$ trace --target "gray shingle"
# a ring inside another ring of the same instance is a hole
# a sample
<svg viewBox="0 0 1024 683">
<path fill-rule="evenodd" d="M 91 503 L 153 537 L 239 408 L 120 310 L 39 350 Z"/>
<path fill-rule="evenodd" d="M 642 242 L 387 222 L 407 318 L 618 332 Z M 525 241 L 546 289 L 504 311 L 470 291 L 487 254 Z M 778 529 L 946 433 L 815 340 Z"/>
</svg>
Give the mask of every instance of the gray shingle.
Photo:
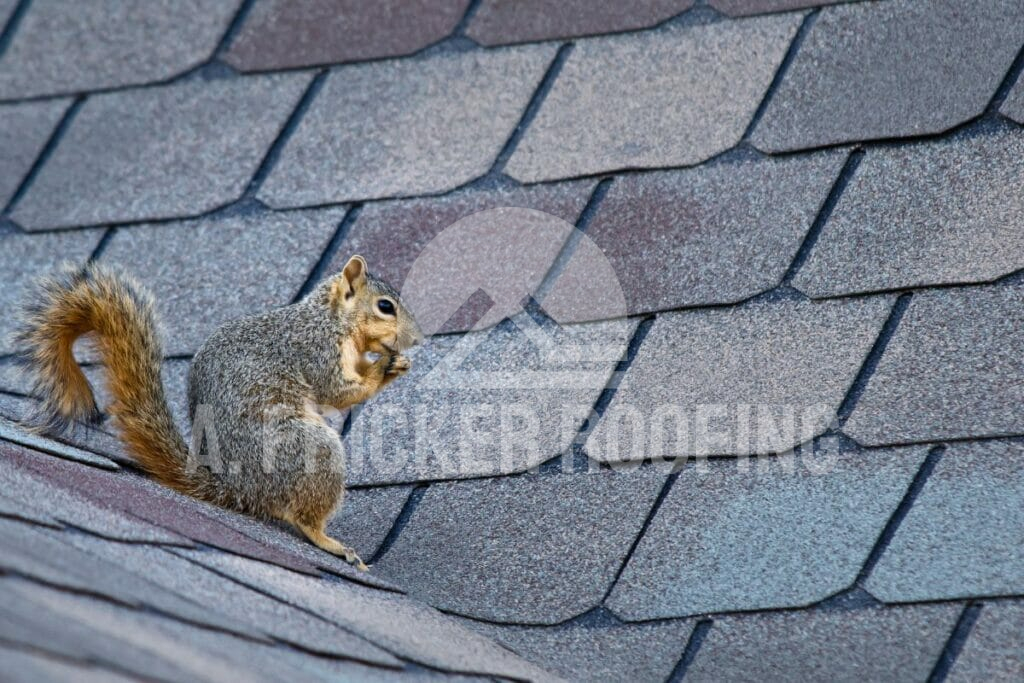
<svg viewBox="0 0 1024 683">
<path fill-rule="evenodd" d="M 120 467 L 114 462 L 102 456 L 71 445 L 43 437 L 6 418 L 0 417 L 0 439 L 7 441 L 64 459 L 74 461 L 102 469 L 116 470 Z M 31 405 L 29 401 L 3 395 L 0 407 L 0 414 L 18 413 L 15 417 L 22 419 L 29 417 L 26 406 Z"/>
<path fill-rule="evenodd" d="M 982 611 L 947 678 L 950 683 L 967 683 L 984 680 L 993 683 L 1012 683 L 1024 677 L 1024 602 L 1001 602 L 985 604 Z"/>
<path fill-rule="evenodd" d="M 488 636 L 531 661 L 568 680 L 599 681 L 611 682 L 668 680 L 684 649 L 692 629 L 692 621 L 671 621 L 647 624 L 568 624 L 552 627 L 503 626 L 465 620 L 467 626 Z"/>
<path fill-rule="evenodd" d="M 717 461 L 684 469 L 655 516 L 610 596 L 608 605 L 616 614 L 631 621 L 719 612 L 806 606 L 851 587 L 884 526 L 902 498 L 925 455 L 923 447 L 898 451 L 842 453 L 829 450 L 813 459 L 788 455 L 773 459 Z"/>
<path fill-rule="evenodd" d="M 413 369 L 362 409 L 346 439 L 347 475 L 351 484 L 376 484 L 519 473 L 566 452 L 625 350 L 636 324 L 633 320 L 551 328 L 535 326 L 521 316 L 516 324 L 504 323 L 488 331 L 432 338 L 426 346 L 413 350 Z"/>
<path fill-rule="evenodd" d="M 61 0 L 35 0 L 23 17 L 0 63 L 0 98 L 6 99 L 103 89 L 167 79 L 200 64 L 211 55 L 239 5 L 239 0 L 79 0 L 69 5 Z"/>
<path fill-rule="evenodd" d="M 475 12 L 466 30 L 466 35 L 482 45 L 495 45 L 633 30 L 652 27 L 689 9 L 695 0 L 642 0 L 629 3 L 595 3 L 589 0 L 520 0 L 516 2 L 503 2 L 499 0 L 484 0 Z"/>
<path fill-rule="evenodd" d="M 785 301 L 749 305 L 734 309 L 672 313 L 658 316 L 600 422 L 584 444 L 588 455 L 603 462 L 680 456 L 741 455 L 785 451 L 827 430 L 877 336 L 892 305 L 888 297 L 824 303 Z"/>
<path fill-rule="evenodd" d="M 38 502 L 26 503 L 15 496 L 0 493 L 0 516 L 13 518 L 30 522 L 39 525 L 55 528 L 61 528 L 61 524 L 49 514 L 38 506 Z"/>
<path fill-rule="evenodd" d="M 133 274 L 153 293 L 165 331 L 165 354 L 193 353 L 218 326 L 231 319 L 288 304 L 298 292 L 335 231 L 344 213 L 341 208 L 217 219 L 207 218 L 174 225 L 156 224 L 120 230 L 111 239 L 102 257 L 103 262 L 121 267 Z"/>
<path fill-rule="evenodd" d="M 795 10 L 858 0 L 709 0 L 710 5 L 721 12 L 733 17 L 747 16 L 765 13 Z"/>
<path fill-rule="evenodd" d="M 491 621 L 514 623 L 556 624 L 597 606 L 609 588 L 665 481 L 665 476 L 649 469 L 631 473 L 568 474 L 549 476 L 527 475 L 520 477 L 437 484 L 431 486 L 390 550 L 377 562 L 376 569 L 440 610 Z"/>
<path fill-rule="evenodd" d="M 800 22 L 800 15 L 788 15 L 680 29 L 676 28 L 634 36 L 597 39 L 578 42 L 505 170 L 520 181 L 529 182 L 578 176 L 625 168 L 645 168 L 696 164 L 738 143 L 760 102 Z"/>
<path fill-rule="evenodd" d="M 97 504 L 78 494 L 68 486 L 63 486 L 17 466 L 9 458 L 5 457 L 0 460 L 0 488 L 8 499 L 31 508 L 40 508 L 53 517 L 65 523 L 104 537 L 126 542 L 149 543 L 164 543 L 190 546 L 188 539 L 139 519 L 124 515 L 121 511 L 110 509 Z M 3 451 L 9 447 L 5 443 Z"/>
<path fill-rule="evenodd" d="M 6 206 L 13 197 L 22 181 L 25 178 L 70 104 L 69 100 L 52 100 L 0 106 L 0 147 L 4 152 L 0 159 L 0 207 Z M 0 22 L 2 22 L 2 8 L 0 8 Z"/>
<path fill-rule="evenodd" d="M 257 633 L 244 630 L 242 626 L 188 599 L 166 590 L 142 576 L 127 571 L 116 563 L 84 552 L 67 542 L 70 532 L 62 532 L 0 518 L 0 543 L 5 551 L 0 556 L 0 566 L 5 570 L 49 584 L 96 595 L 101 595 L 125 605 L 138 606 L 144 605 L 183 620 L 245 633 L 251 637 L 258 637 Z"/>
<path fill-rule="evenodd" d="M 12 212 L 12 218 L 27 230 L 193 216 L 225 205 L 239 198 L 309 83 L 309 74 L 282 75 L 213 80 L 198 80 L 162 87 L 122 91 L 90 97 L 82 106 L 46 164 Z"/>
<path fill-rule="evenodd" d="M 869 150 L 834 210 L 810 256 L 794 280 L 793 285 L 814 297 L 928 285 L 989 281 L 1024 267 L 1024 200 L 1019 192 L 1024 176 L 1017 162 L 1024 154 L 1024 132 L 1016 129 L 967 136 L 940 142 Z"/>
<path fill-rule="evenodd" d="M 435 193 L 450 190 L 487 173 L 519 121 L 556 50 L 553 46 L 533 46 L 486 52 L 441 55 L 421 60 L 400 60 L 338 68 L 329 74 L 323 87 L 285 147 L 258 196 L 273 207 L 301 206 L 353 200 Z"/>
<path fill-rule="evenodd" d="M 935 0 L 923 3 L 912 0 L 889 0 L 885 2 L 864 2 L 825 8 L 816 19 L 750 140 L 764 151 L 787 151 L 860 140 L 910 136 L 942 132 L 983 112 L 1024 42 L 1024 7 L 1016 0 L 978 0 L 967 13 L 959 0 Z"/>
<path fill-rule="evenodd" d="M 1011 91 L 1001 107 L 1000 112 L 1006 116 L 1020 123 L 1024 124 L 1024 79 L 1019 78 L 1016 84 Z"/>
<path fill-rule="evenodd" d="M 19 0 L 0 0 L 0 30 L 3 30 L 6 24 L 12 16 L 15 9 L 19 2 Z"/>
<path fill-rule="evenodd" d="M 489 326 L 520 309 L 524 297 L 535 293 L 560 251 L 596 183 L 585 181 L 502 189 L 467 189 L 436 197 L 378 202 L 365 205 L 327 269 L 328 274 L 340 272 L 352 253 L 365 256 L 371 271 L 402 290 L 405 302 L 426 334 L 460 331 Z M 414 273 L 411 289 L 404 286 L 410 273 Z M 487 293 L 485 297 L 473 297 L 481 288 Z"/>
<path fill-rule="evenodd" d="M 4 663 L 4 672 L 6 680 L 10 683 L 44 683 L 66 681 L 74 681 L 84 683 L 128 683 L 133 680 L 118 673 L 92 665 L 73 663 L 23 650 L 5 647 L 0 647 L 0 658 Z"/>
<path fill-rule="evenodd" d="M 58 611 L 27 597 L 33 593 L 57 594 L 58 590 L 30 585 L 24 578 L 6 577 L 0 581 L 4 597 L 3 608 L 0 612 L 0 638 L 8 644 L 51 652 L 71 660 L 116 663 L 120 670 L 167 680 L 185 680 L 186 672 L 173 663 L 144 651 L 128 648 L 109 634 L 100 633 Z"/>
<path fill-rule="evenodd" d="M 1024 403 L 1024 340 L 1019 333 L 1024 325 L 1024 287 L 994 287 L 981 289 L 930 291 L 915 295 L 843 431 L 865 446 L 1023 433 L 1024 417 L 1019 407 Z"/>
<path fill-rule="evenodd" d="M 126 570 L 140 575 L 168 590 L 245 625 L 246 630 L 267 635 L 310 651 L 332 656 L 349 658 L 385 666 L 399 666 L 399 660 L 368 642 L 325 621 L 252 590 L 186 559 L 155 547 L 111 542 L 82 535 L 69 537 L 69 542 L 86 552 L 116 563 Z"/>
<path fill-rule="evenodd" d="M 394 486 L 351 490 L 346 492 L 343 504 L 333 520 L 328 524 L 328 532 L 359 552 L 361 557 L 368 558 L 373 556 L 393 526 L 410 494 L 411 486 Z"/>
<path fill-rule="evenodd" d="M 735 618 L 717 619 L 687 671 L 687 681 L 813 681 L 898 683 L 927 680 L 956 622 L 961 607 L 957 605 L 925 605 L 904 608 L 872 609 L 770 614 Z"/>
<path fill-rule="evenodd" d="M 26 235 L 13 230 L 0 228 L 0 280 L 6 285 L 0 289 L 0 356 L 17 351 L 10 336 L 15 330 L 17 322 L 17 312 L 24 299 L 27 287 L 34 278 L 50 274 L 64 261 L 81 263 L 87 260 L 102 236 L 102 230 L 89 230 L 41 235 Z M 7 172 L 0 169 L 0 176 Z"/>
<path fill-rule="evenodd" d="M 347 582 L 331 583 L 329 591 L 324 582 L 267 565 L 236 557 L 191 551 L 175 551 L 293 605 L 306 609 L 365 637 L 399 656 L 432 667 L 452 671 L 487 674 L 516 678 L 546 677 L 545 673 L 487 639 L 467 629 L 451 618 L 406 597 L 375 590 Z"/>
<path fill-rule="evenodd" d="M 465 13 L 469 0 L 414 0 L 366 2 L 359 0 L 307 0 L 297 3 L 286 0 L 265 0 L 254 5 L 223 59 L 241 71 L 271 70 L 329 63 L 356 61 L 411 54 L 449 35 Z"/>
<path fill-rule="evenodd" d="M 544 310 L 561 322 L 622 316 L 621 301 L 611 296 L 609 278 L 596 276 L 601 253 L 619 278 L 629 314 L 687 306 L 736 302 L 776 286 L 782 279 L 843 165 L 843 154 L 827 154 L 811 157 L 714 165 L 691 170 L 626 176 L 614 181 L 586 230 L 586 241 L 593 240 L 600 253 L 579 247 L 544 299 Z"/>
<path fill-rule="evenodd" d="M 953 445 L 941 459 L 864 586 L 873 594 L 887 603 L 989 595 L 1021 594 L 1024 590 L 1024 553 L 1021 542 L 1021 531 L 1024 527 L 1024 471 L 1021 467 L 1024 447 L 1019 443 L 990 442 L 979 444 Z"/>
<path fill-rule="evenodd" d="M 186 671 L 185 676 L 179 674 L 168 680 L 196 680 L 229 683 L 240 679 L 257 681 L 308 680 L 325 682 L 338 680 L 340 673 L 332 662 L 279 647 L 275 647 L 196 627 L 149 613 L 124 608 L 91 598 L 53 591 L 45 587 L 19 582 L 8 585 L 43 610 L 55 616 L 54 625 L 60 632 L 69 624 L 73 628 L 84 628 L 118 645 L 123 650 L 140 656 L 113 655 L 109 662 L 116 666 L 126 662 L 130 671 L 144 667 L 150 661 L 161 671 Z M 93 661 L 111 658 L 110 648 L 94 636 L 80 644 Z M 144 669 L 137 674 L 149 678 L 154 674 Z"/>
</svg>

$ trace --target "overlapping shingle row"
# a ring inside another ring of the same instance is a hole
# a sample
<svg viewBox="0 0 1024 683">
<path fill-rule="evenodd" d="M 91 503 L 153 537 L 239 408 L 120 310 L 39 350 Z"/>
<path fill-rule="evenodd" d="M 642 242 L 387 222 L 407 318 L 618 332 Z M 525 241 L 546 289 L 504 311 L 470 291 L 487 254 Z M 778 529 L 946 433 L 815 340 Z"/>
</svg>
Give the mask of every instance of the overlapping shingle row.
<svg viewBox="0 0 1024 683">
<path fill-rule="evenodd" d="M 1020 421 L 1019 171 L 1024 82 L 1018 84 L 1024 10 L 1015 0 L 831 2 L 800 0 L 657 1 L 599 9 L 577 2 L 314 3 L 252 2 L 55 3 L 38 0 L 0 9 L 16 17 L 0 44 L 0 101 L 0 165 L 1 243 L 0 416 L 20 420 L 32 406 L 6 340 L 23 284 L 66 259 L 123 265 L 154 290 L 167 330 L 165 379 L 176 420 L 185 427 L 187 357 L 226 319 L 291 302 L 357 251 L 406 293 L 433 338 L 405 379 L 348 418 L 349 496 L 331 530 L 378 565 L 363 576 L 282 528 L 201 505 L 116 468 L 131 461 L 106 428 L 49 442 L 0 422 L 0 438 L 43 447 L 68 462 L 2 444 L 0 538 L 6 607 L 0 614 L 0 656 L 25 676 L 121 675 L 219 680 L 238 675 L 385 678 L 449 672 L 519 678 L 829 678 L 973 679 L 1022 673 L 1019 636 L 1024 577 Z M 577 372 L 559 374 L 559 348 L 602 349 Z M 431 244 L 447 227 L 480 211 L 461 239 L 430 255 Z M 655 427 L 639 442 L 627 426 L 637 418 Z M 685 455 L 712 458 L 675 469 Z"/>
</svg>

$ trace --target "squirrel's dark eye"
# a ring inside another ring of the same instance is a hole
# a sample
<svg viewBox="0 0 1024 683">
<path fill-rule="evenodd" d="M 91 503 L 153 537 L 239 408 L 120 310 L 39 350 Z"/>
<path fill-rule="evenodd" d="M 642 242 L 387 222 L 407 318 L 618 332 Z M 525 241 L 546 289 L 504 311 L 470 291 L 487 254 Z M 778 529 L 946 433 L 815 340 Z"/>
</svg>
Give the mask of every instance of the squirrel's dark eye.
<svg viewBox="0 0 1024 683">
<path fill-rule="evenodd" d="M 395 315 L 395 308 L 394 303 L 387 299 L 379 299 L 377 303 L 377 307 L 379 311 L 383 314 L 392 316 Z"/>
</svg>

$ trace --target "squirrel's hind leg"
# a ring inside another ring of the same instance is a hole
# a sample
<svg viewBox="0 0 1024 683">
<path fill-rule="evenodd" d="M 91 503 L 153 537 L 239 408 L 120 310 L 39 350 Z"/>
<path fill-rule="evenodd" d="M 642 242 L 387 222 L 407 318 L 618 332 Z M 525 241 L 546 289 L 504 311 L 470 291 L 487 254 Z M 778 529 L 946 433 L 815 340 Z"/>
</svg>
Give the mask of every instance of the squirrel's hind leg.
<svg viewBox="0 0 1024 683">
<path fill-rule="evenodd" d="M 307 519 L 287 516 L 286 520 L 300 530 L 313 544 L 329 553 L 340 557 L 360 571 L 366 571 L 370 568 L 361 560 L 354 550 L 327 534 L 325 530 L 327 518 L 314 521 Z"/>
</svg>

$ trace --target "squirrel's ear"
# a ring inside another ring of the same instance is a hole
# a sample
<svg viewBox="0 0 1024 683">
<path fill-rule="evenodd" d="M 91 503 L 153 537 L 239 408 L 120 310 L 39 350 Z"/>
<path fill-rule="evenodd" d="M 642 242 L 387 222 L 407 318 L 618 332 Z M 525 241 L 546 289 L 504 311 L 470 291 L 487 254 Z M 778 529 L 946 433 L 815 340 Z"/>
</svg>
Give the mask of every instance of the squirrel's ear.
<svg viewBox="0 0 1024 683">
<path fill-rule="evenodd" d="M 331 303 L 336 306 L 352 298 L 354 294 L 362 290 L 366 284 L 366 263 L 362 256 L 356 255 L 351 257 L 343 269 L 341 274 L 335 277 L 332 283 L 330 295 Z"/>
<path fill-rule="evenodd" d="M 358 255 L 354 255 L 349 260 L 343 270 L 343 275 L 346 282 L 353 291 L 357 292 L 365 286 L 367 267 L 364 258 Z"/>
</svg>

